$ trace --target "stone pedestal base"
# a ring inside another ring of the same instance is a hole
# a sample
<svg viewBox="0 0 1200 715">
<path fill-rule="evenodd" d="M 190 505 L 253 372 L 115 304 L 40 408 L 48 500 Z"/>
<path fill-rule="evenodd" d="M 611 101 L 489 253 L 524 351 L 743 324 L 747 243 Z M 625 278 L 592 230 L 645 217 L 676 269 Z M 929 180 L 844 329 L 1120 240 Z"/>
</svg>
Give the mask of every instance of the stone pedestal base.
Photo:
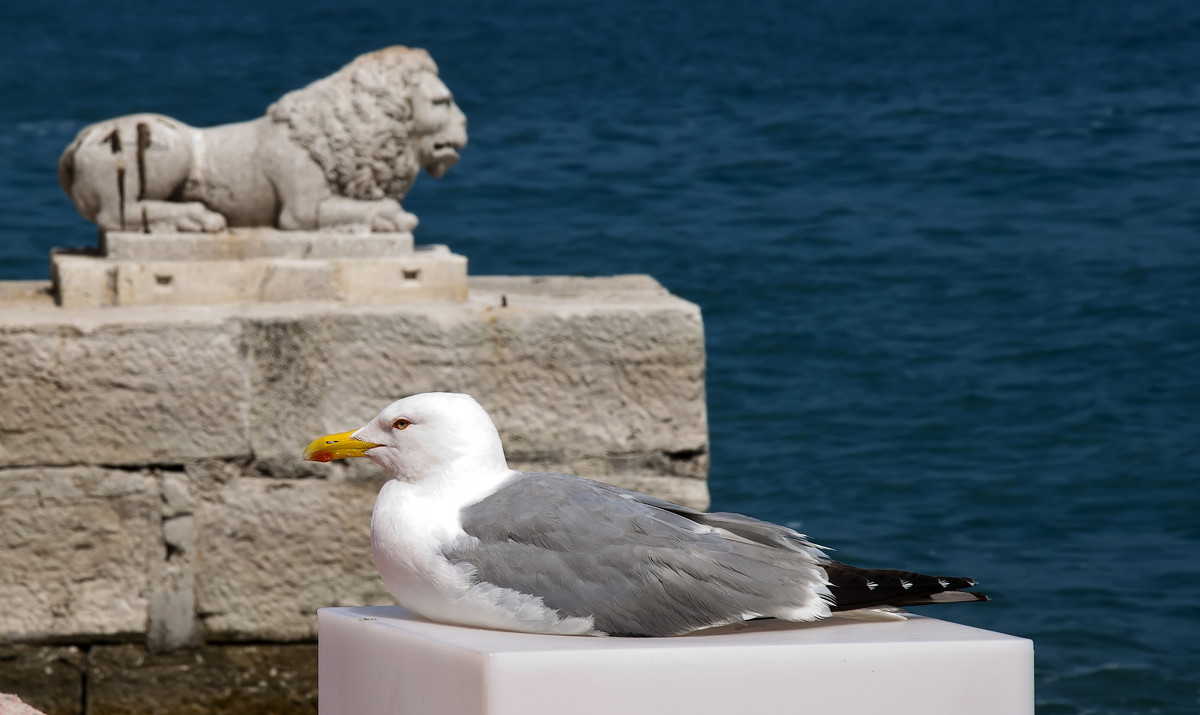
<svg viewBox="0 0 1200 715">
<path fill-rule="evenodd" d="M 96 712 L 314 712 L 315 659 L 293 644 L 316 640 L 316 608 L 327 605 L 392 604 L 369 554 L 372 504 L 386 474 L 369 460 L 305 463 L 300 453 L 313 437 L 359 426 L 396 397 L 439 389 L 475 394 L 495 419 L 513 469 L 574 472 L 700 508 L 707 507 L 708 445 L 704 390 L 704 338 L 700 310 L 645 276 L 594 277 L 472 277 L 466 301 L 353 306 L 335 301 L 69 309 L 55 306 L 47 282 L 0 283 L 0 639 L 20 650 L 0 649 L 0 692 L 16 692 L 51 714 L 82 712 L 55 706 L 59 694 Z M 153 654 L 185 642 L 196 649 Z"/>
<path fill-rule="evenodd" d="M 0 539 L 0 574 L 21 574 L 21 579 L 0 580 L 0 642 L 84 643 L 146 637 L 153 648 L 204 637 L 216 642 L 291 642 L 315 637 L 314 611 L 319 605 L 391 603 L 370 558 L 369 527 L 372 505 L 385 473 L 366 459 L 320 465 L 300 459 L 313 437 L 359 426 L 392 400 L 422 391 L 460 391 L 475 395 L 494 417 L 513 469 L 572 472 L 701 508 L 708 505 L 703 333 L 699 310 L 643 275 L 606 278 L 494 277 L 472 279 L 468 301 L 356 306 L 327 302 L 73 310 L 55 307 L 46 293 L 20 285 L 0 307 Z"/>
<path fill-rule="evenodd" d="M 100 250 L 65 250 L 52 254 L 52 275 L 57 302 L 64 308 L 82 308 L 307 301 L 329 301 L 357 304 L 398 303 L 429 300 L 462 302 L 467 296 L 467 260 L 442 246 L 413 247 L 411 234 L 349 234 L 275 231 L 264 229 L 239 229 L 219 234 L 148 234 L 110 231 L 102 238 Z"/>
<path fill-rule="evenodd" d="M 871 715 L 1019 715 L 1033 712 L 1033 653 L 1031 641 L 919 616 L 903 622 L 865 622 L 840 619 L 805 625 L 766 621 L 673 638 L 603 638 L 535 635 L 448 626 L 420 620 L 399 607 L 326 608 L 319 611 L 319 711 L 324 715 L 438 713 L 442 715 L 582 715 L 687 713 L 691 715 L 727 715 L 731 713 L 827 713 Z"/>
</svg>

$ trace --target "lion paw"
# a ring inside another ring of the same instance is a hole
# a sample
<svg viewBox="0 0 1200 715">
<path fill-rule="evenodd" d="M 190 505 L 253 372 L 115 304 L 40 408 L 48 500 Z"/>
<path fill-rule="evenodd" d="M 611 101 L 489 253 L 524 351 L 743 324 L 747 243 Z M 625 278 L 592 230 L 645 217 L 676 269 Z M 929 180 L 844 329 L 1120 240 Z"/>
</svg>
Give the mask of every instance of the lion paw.
<svg viewBox="0 0 1200 715">
<path fill-rule="evenodd" d="M 192 210 L 186 212 L 176 218 L 173 229 L 182 232 L 197 232 L 214 233 L 224 230 L 227 226 L 226 218 L 221 214 L 209 210 L 201 204 L 187 204 Z"/>
<path fill-rule="evenodd" d="M 371 228 L 372 232 L 412 232 L 418 224 L 418 220 L 415 215 L 404 210 L 397 205 L 378 212 L 372 217 Z"/>
<path fill-rule="evenodd" d="M 132 205 L 127 211 L 124 224 L 107 226 L 102 216 L 96 220 L 104 227 L 110 230 L 133 230 L 138 229 L 151 232 L 197 232 L 214 233 L 224 230 L 227 225 L 225 216 L 209 209 L 201 202 L 179 202 L 147 200 Z"/>
</svg>

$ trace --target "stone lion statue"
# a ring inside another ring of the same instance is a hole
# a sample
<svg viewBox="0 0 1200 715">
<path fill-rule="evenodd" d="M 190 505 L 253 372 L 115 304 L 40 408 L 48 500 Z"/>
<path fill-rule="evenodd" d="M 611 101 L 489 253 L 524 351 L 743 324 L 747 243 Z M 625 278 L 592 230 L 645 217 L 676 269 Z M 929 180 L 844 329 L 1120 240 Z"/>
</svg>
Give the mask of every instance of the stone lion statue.
<svg viewBox="0 0 1200 715">
<path fill-rule="evenodd" d="M 288 230 L 336 229 L 409 232 L 418 224 L 415 216 L 403 210 L 400 203 L 422 168 L 437 179 L 459 160 L 459 151 L 467 144 L 466 119 L 437 75 L 437 67 L 425 50 L 396 46 L 359 56 L 336 73 L 283 96 L 261 118 L 208 128 L 195 128 L 160 114 L 136 114 L 104 121 L 83 129 L 63 154 L 57 167 L 60 183 L 81 214 L 105 230 L 169 231 L 215 231 L 238 226 L 272 227 Z"/>
</svg>

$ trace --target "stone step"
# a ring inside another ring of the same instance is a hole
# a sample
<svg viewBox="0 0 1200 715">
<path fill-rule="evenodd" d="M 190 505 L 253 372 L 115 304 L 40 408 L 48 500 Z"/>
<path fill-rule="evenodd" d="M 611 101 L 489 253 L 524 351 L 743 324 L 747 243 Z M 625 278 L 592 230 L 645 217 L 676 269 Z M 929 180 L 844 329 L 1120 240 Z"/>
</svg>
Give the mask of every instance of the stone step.
<svg viewBox="0 0 1200 715">
<path fill-rule="evenodd" d="M 329 301 L 356 304 L 377 304 L 422 301 L 465 301 L 467 294 L 467 258 L 451 253 L 445 246 L 428 246 L 402 255 L 367 258 L 302 258 L 274 257 L 234 259 L 191 258 L 184 260 L 115 260 L 111 257 L 64 251 L 52 254 L 52 272 L 58 304 L 65 308 L 85 308 L 311 301 Z"/>
<path fill-rule="evenodd" d="M 102 234 L 100 252 L 115 261 L 202 261 L 262 258 L 319 259 L 381 258 L 406 256 L 414 252 L 412 233 L 387 233 L 311 231 L 284 231 L 262 228 L 239 228 L 219 233 L 150 233 L 111 231 Z"/>
</svg>

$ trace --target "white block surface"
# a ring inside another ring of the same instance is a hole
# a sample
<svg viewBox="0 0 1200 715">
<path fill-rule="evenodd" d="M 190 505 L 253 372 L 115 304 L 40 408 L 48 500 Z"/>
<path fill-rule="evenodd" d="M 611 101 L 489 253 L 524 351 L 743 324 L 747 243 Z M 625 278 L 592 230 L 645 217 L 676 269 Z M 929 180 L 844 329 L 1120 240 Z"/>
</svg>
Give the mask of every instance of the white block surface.
<svg viewBox="0 0 1200 715">
<path fill-rule="evenodd" d="M 319 611 L 319 703 L 321 715 L 425 714 L 448 715 L 629 715 L 786 713 L 920 715 L 1012 715 L 1033 713 L 1033 647 L 1028 640 L 919 616 L 903 622 L 863 622 L 839 619 L 804 625 L 767 621 L 675 638 L 607 638 L 534 635 L 449 626 L 423 621 L 399 607 L 326 608 Z"/>
</svg>

